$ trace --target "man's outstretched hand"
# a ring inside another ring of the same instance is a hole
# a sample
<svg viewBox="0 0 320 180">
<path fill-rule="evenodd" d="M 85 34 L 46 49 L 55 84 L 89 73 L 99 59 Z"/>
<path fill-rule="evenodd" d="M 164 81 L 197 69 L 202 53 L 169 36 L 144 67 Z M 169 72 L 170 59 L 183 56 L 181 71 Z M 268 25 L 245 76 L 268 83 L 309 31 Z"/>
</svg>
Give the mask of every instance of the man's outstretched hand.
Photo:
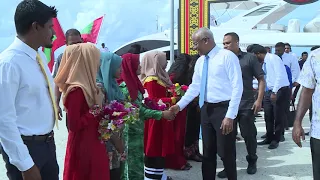
<svg viewBox="0 0 320 180">
<path fill-rule="evenodd" d="M 305 134 L 304 130 L 301 125 L 300 123 L 294 123 L 294 126 L 292 132 L 292 137 L 294 142 L 301 148 L 302 146 L 301 139 L 304 140 L 305 140 Z"/>
<path fill-rule="evenodd" d="M 171 106 L 169 110 L 173 112 L 174 114 L 178 114 L 179 110 L 180 112 L 180 107 L 177 105 L 173 105 L 175 106 Z"/>
</svg>

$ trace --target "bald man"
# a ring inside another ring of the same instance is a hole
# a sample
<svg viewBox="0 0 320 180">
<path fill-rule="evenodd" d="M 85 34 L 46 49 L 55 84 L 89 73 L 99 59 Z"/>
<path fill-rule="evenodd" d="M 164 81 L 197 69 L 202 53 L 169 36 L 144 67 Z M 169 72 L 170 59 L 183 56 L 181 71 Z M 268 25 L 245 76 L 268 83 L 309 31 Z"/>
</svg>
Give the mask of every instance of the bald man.
<svg viewBox="0 0 320 180">
<path fill-rule="evenodd" d="M 198 51 L 201 56 L 196 63 L 192 83 L 189 87 L 187 92 L 175 106 L 170 109 L 176 113 L 182 110 L 195 98 L 200 94 L 199 100 L 199 104 L 201 108 L 201 122 L 203 146 L 203 155 L 202 170 L 203 180 L 214 180 L 216 177 L 216 154 L 218 153 L 223 161 L 226 173 L 229 180 L 237 180 L 236 161 L 236 143 L 235 119 L 238 113 L 238 110 L 242 95 L 243 90 L 242 73 L 238 57 L 231 51 L 217 47 L 211 30 L 207 28 L 201 28 L 192 35 L 193 49 Z"/>
</svg>

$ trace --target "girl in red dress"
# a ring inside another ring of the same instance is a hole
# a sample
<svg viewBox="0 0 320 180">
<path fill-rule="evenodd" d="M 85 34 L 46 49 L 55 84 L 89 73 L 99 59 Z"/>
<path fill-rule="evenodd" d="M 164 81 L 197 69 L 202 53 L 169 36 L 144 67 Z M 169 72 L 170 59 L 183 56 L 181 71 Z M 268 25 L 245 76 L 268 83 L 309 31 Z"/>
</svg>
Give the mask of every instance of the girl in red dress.
<svg viewBox="0 0 320 180">
<path fill-rule="evenodd" d="M 172 179 L 164 174 L 165 162 L 165 157 L 171 154 L 175 154 L 175 143 L 174 122 L 163 119 L 159 121 L 152 119 L 148 119 L 150 120 L 145 121 L 144 144 L 145 158 L 145 180 L 154 179 Z M 141 65 L 141 79 L 144 87 L 147 91 L 149 98 L 153 99 L 156 101 L 162 100 L 162 101 L 170 106 L 176 103 L 177 99 L 174 97 L 168 97 L 168 88 L 173 85 L 169 78 L 168 74 L 165 70 L 167 65 L 166 54 L 163 52 L 154 51 L 145 54 L 142 60 Z M 186 161 L 185 160 L 181 163 L 181 167 L 185 165 Z M 175 121 L 179 121 L 176 118 Z"/>
<path fill-rule="evenodd" d="M 106 148 L 104 144 L 100 142 L 99 138 L 98 127 L 99 121 L 89 111 L 92 106 L 97 105 L 102 106 L 103 96 L 96 84 L 96 76 L 100 63 L 100 51 L 92 44 L 83 43 L 83 44 L 72 45 L 67 47 L 64 53 L 55 81 L 56 84 L 63 93 L 63 101 L 67 114 L 69 131 L 68 138 L 63 179 L 66 180 L 110 180 L 109 169 L 109 160 L 106 152 Z"/>
</svg>

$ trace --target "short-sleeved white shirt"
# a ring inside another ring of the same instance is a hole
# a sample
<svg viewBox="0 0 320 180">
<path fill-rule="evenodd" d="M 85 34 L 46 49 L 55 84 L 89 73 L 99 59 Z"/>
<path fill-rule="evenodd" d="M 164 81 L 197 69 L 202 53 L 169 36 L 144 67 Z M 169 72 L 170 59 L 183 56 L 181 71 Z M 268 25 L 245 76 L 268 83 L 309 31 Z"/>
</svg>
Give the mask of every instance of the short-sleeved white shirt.
<svg viewBox="0 0 320 180">
<path fill-rule="evenodd" d="M 314 89 L 314 93 L 312 97 L 312 117 L 310 134 L 312 138 L 320 139 L 320 49 L 315 49 L 317 50 L 312 51 L 310 55 L 304 65 L 298 79 L 298 83 L 307 88 Z"/>
</svg>

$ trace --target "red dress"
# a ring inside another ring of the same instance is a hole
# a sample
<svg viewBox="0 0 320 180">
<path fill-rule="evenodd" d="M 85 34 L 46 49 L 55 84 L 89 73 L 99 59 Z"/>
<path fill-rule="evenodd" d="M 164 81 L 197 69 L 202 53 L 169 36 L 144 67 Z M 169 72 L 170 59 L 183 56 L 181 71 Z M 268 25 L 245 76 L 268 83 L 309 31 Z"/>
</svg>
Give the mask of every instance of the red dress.
<svg viewBox="0 0 320 180">
<path fill-rule="evenodd" d="M 109 167 L 109 161 L 105 145 L 98 139 L 99 135 L 98 130 L 98 121 L 93 115 L 89 113 L 89 108 L 85 99 L 83 92 L 81 88 L 78 88 L 71 92 L 70 92 L 65 102 L 65 106 L 67 110 L 69 132 L 66 153 L 65 161 L 65 165 L 63 177 L 64 180 L 110 180 Z"/>
<path fill-rule="evenodd" d="M 178 113 L 174 121 L 171 122 L 173 122 L 174 136 L 173 135 L 174 141 L 174 153 L 172 154 L 167 155 L 165 159 L 165 167 L 171 169 L 175 169 L 179 170 L 188 163 L 184 155 L 185 132 L 186 130 L 186 109 L 184 109 L 184 110 Z"/>
<path fill-rule="evenodd" d="M 144 132 L 144 151 L 146 156 L 151 157 L 165 157 L 169 154 L 174 154 L 174 138 L 173 121 L 169 121 L 165 119 L 157 120 L 153 119 L 149 119 L 145 121 Z M 148 77 L 144 83 L 144 88 L 148 91 L 149 98 L 153 99 L 157 101 L 161 99 L 164 103 L 172 105 L 172 99 L 169 97 L 167 97 L 167 89 L 165 85 L 159 80 L 155 77 Z"/>
<path fill-rule="evenodd" d="M 185 134 L 186 132 L 186 117 L 187 113 L 186 109 L 185 109 L 180 112 L 177 115 L 174 121 L 173 120 L 174 138 L 174 153 L 166 156 L 165 162 L 166 166 L 164 167 L 171 169 L 175 169 L 179 170 L 188 163 L 184 155 Z M 174 77 L 170 76 L 170 79 Z"/>
</svg>

